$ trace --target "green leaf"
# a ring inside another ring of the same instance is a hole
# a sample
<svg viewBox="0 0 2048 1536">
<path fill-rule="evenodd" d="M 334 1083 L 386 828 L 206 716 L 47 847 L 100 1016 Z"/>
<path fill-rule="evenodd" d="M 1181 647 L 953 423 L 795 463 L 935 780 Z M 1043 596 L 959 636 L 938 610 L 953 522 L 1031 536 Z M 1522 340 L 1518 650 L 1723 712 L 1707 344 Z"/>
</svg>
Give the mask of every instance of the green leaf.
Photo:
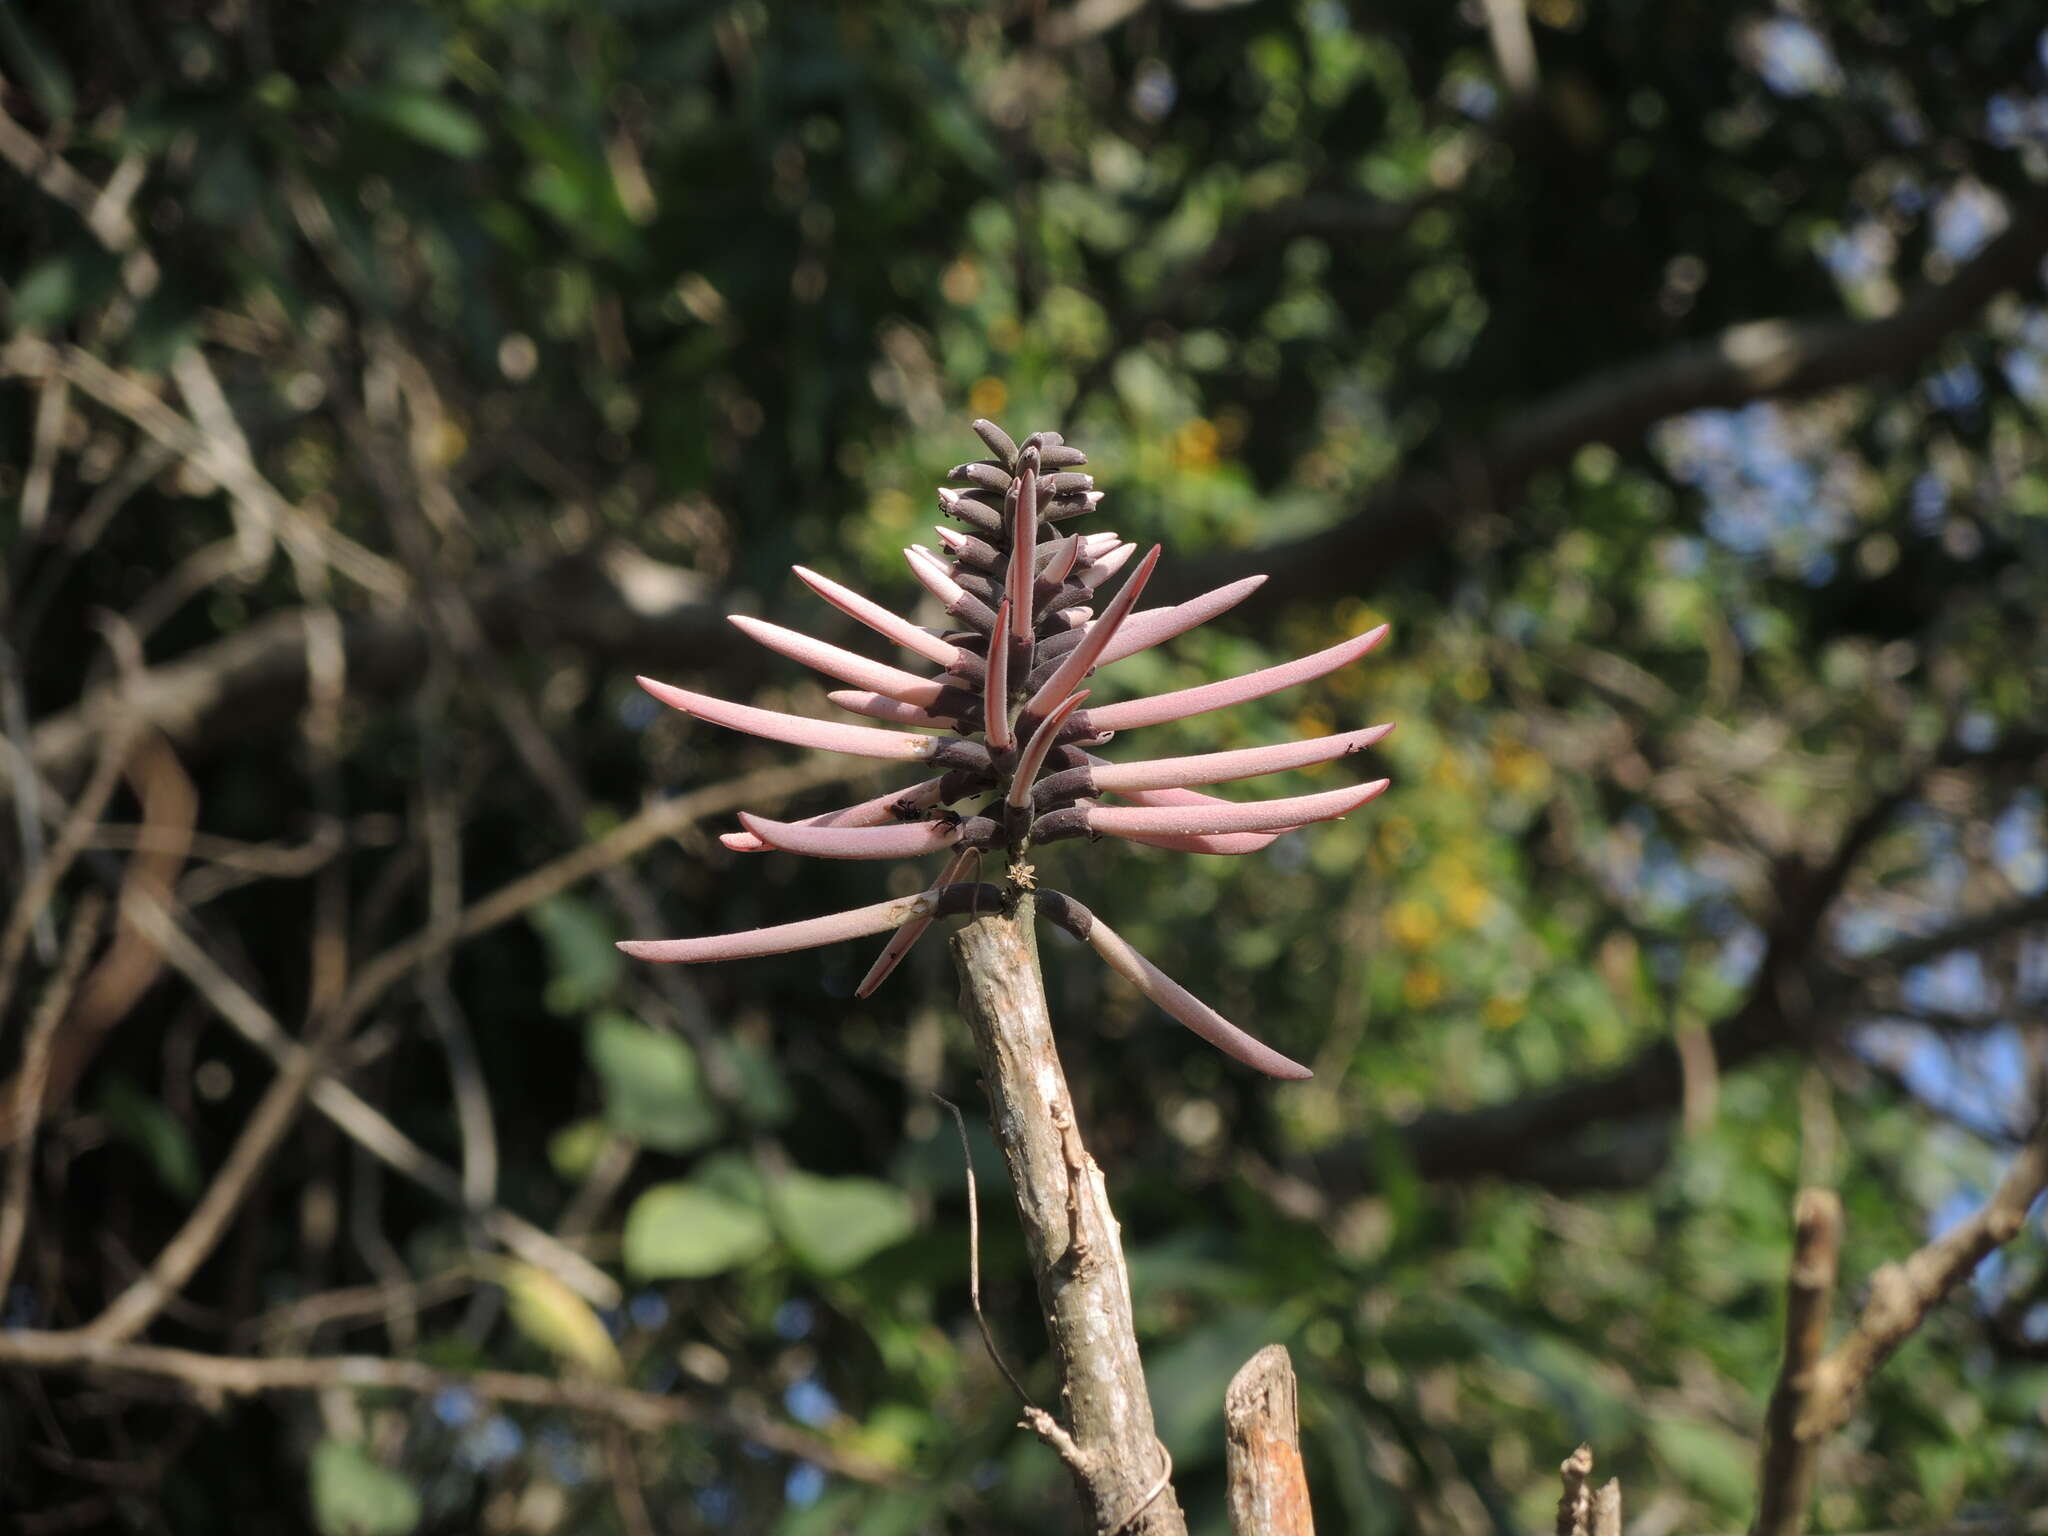
<svg viewBox="0 0 2048 1536">
<path fill-rule="evenodd" d="M 606 1119 L 617 1132 L 661 1151 L 680 1154 L 714 1140 L 720 1129 L 720 1113 L 705 1089 L 696 1057 L 686 1042 L 636 1022 L 622 1014 L 608 1011 L 594 1018 L 586 1031 L 586 1051 L 604 1086 Z"/>
<path fill-rule="evenodd" d="M 1649 1427 L 1656 1448 L 1677 1478 L 1711 1501 L 1725 1514 L 1740 1510 L 1750 1496 L 1755 1471 L 1753 1450 L 1748 1443 L 1722 1427 L 1697 1420 L 1654 1418 Z"/>
<path fill-rule="evenodd" d="M 116 1135 L 136 1146 L 145 1155 L 161 1183 L 187 1201 L 197 1198 L 203 1180 L 197 1150 L 186 1127 L 160 1102 L 142 1093 L 128 1079 L 116 1077 L 108 1083 L 99 1102 L 99 1113 Z"/>
<path fill-rule="evenodd" d="M 910 1201 L 898 1188 L 880 1181 L 857 1177 L 833 1178 L 794 1171 L 773 1182 L 769 1199 L 779 1229 L 803 1264 L 821 1274 L 838 1274 L 855 1268 L 876 1253 L 908 1236 L 916 1225 Z"/>
<path fill-rule="evenodd" d="M 618 1381 L 624 1377 L 624 1367 L 614 1343 L 592 1307 L 553 1274 L 524 1263 L 506 1262 L 498 1274 L 507 1296 L 509 1314 L 515 1326 L 531 1340 L 602 1381 Z"/>
<path fill-rule="evenodd" d="M 414 89 L 364 88 L 347 93 L 347 102 L 358 112 L 432 148 L 460 159 L 473 159 L 483 151 L 488 141 L 484 128 L 472 114 L 434 93 Z"/>
<path fill-rule="evenodd" d="M 566 1181 L 577 1182 L 586 1177 L 595 1166 L 612 1134 L 604 1121 L 597 1117 L 586 1117 L 564 1126 L 551 1135 L 548 1142 L 548 1158 L 556 1173 Z"/>
<path fill-rule="evenodd" d="M 12 313 L 16 327 L 23 330 L 46 330 L 63 324 L 79 307 L 82 284 L 78 263 L 69 256 L 56 256 L 38 263 L 23 276 L 15 289 Z"/>
<path fill-rule="evenodd" d="M 610 925 L 593 905 L 573 896 L 555 896 L 535 907 L 528 917 L 548 948 L 553 973 L 545 994 L 546 1007 L 558 1014 L 576 1014 L 609 996 L 622 972 L 623 958 L 614 946 Z"/>
<path fill-rule="evenodd" d="M 764 1212 L 708 1189 L 681 1180 L 650 1188 L 636 1200 L 626 1220 L 623 1243 L 626 1267 L 635 1275 L 648 1278 L 695 1278 L 721 1273 L 752 1260 L 771 1247 L 774 1236 Z"/>
<path fill-rule="evenodd" d="M 360 1445 L 331 1439 L 316 1446 L 311 1463 L 311 1502 L 316 1523 L 323 1536 L 409 1536 L 421 1519 L 420 1500 L 406 1479 L 374 1461 Z"/>
</svg>

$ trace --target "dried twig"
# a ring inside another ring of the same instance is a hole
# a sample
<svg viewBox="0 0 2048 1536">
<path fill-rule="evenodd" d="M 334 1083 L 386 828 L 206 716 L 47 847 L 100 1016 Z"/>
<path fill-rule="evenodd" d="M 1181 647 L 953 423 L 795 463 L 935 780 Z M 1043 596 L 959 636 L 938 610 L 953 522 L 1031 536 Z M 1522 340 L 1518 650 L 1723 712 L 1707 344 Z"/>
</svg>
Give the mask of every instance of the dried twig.
<svg viewBox="0 0 2048 1536">
<path fill-rule="evenodd" d="M 14 1079 L 13 1131 L 15 1137 L 7 1163 L 4 1201 L 0 1199 L 0 1295 L 4 1295 L 15 1268 L 26 1227 L 31 1196 L 35 1142 L 54 1037 L 68 1009 L 77 982 L 99 932 L 106 903 L 96 892 L 88 892 L 78 903 L 58 965 L 47 984 L 27 1032 L 20 1068 Z"/>
<path fill-rule="evenodd" d="M 977 1184 L 972 1162 L 972 1153 L 962 1113 L 956 1104 L 935 1092 L 932 1097 L 945 1107 L 954 1120 L 962 1151 L 969 1222 L 969 1292 L 972 1311 L 990 1358 L 1027 1408 L 1037 1408 L 1036 1404 L 1000 1352 L 982 1305 L 980 1279 L 980 1233 Z"/>
<path fill-rule="evenodd" d="M 1312 1510 L 1299 1444 L 1296 1378 L 1285 1346 L 1274 1344 L 1261 1349 L 1236 1373 L 1224 1396 L 1227 1461 L 1227 1504 L 1235 1536 L 1313 1536 Z"/>
<path fill-rule="evenodd" d="M 0 1366 L 112 1376 L 152 1377 L 177 1383 L 207 1402 L 281 1391 L 375 1390 L 430 1394 L 449 1388 L 463 1389 L 482 1399 L 575 1412 L 648 1432 L 685 1424 L 754 1443 L 779 1453 L 808 1460 L 842 1477 L 885 1485 L 900 1480 L 893 1469 L 797 1428 L 735 1408 L 712 1409 L 690 1399 L 577 1380 L 557 1380 L 518 1372 L 445 1370 L 414 1361 L 371 1356 L 231 1357 L 147 1345 L 104 1343 L 74 1332 L 58 1333 L 19 1330 L 0 1333 Z"/>
<path fill-rule="evenodd" d="M 1802 1433 L 1802 1423 L 1813 1392 L 1825 1342 L 1830 1303 L 1837 1273 L 1843 1226 L 1841 1202 L 1830 1189 L 1808 1188 L 1801 1191 L 1796 1205 L 1794 1246 L 1788 1279 L 1784 1355 L 1767 1413 L 1753 1536 L 1799 1536 L 1810 1500 L 1823 1434 Z"/>
<path fill-rule="evenodd" d="M 2048 1118 L 2044 1118 L 1984 1206 L 1976 1214 L 1932 1240 L 1904 1262 L 1884 1265 L 1871 1277 L 1869 1297 L 1853 1329 L 1814 1369 L 1813 1382 L 1795 1431 L 1801 1438 L 1821 1438 L 1846 1423 L 1873 1374 L 1923 1324 L 1931 1310 L 1970 1275 L 1984 1258 L 2018 1234 L 2034 1201 L 2048 1186 Z"/>
</svg>

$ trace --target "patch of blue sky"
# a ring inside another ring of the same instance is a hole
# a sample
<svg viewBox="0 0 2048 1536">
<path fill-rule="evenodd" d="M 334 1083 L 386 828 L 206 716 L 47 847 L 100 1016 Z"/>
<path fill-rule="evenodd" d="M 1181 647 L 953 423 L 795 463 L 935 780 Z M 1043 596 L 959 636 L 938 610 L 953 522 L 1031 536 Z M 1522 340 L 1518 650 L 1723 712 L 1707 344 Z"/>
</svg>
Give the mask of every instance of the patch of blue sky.
<svg viewBox="0 0 2048 1536">
<path fill-rule="evenodd" d="M 1698 488 L 1706 501 L 1703 526 L 1710 540 L 1745 558 L 1769 557 L 1781 568 L 1817 584 L 1832 578 L 1833 568 L 1824 560 L 1853 530 L 1848 481 L 1832 471 L 1833 442 L 1793 433 L 1782 410 L 1767 401 L 1732 411 L 1700 411 L 1674 419 L 1658 434 L 1658 449 L 1673 477 Z"/>
<path fill-rule="evenodd" d="M 1914 480 L 1909 495 L 1912 521 L 1917 532 L 1930 536 L 1940 532 L 1946 514 L 1948 499 L 1947 488 L 1939 475 L 1932 471 L 1924 471 Z"/>
<path fill-rule="evenodd" d="M 1958 950 L 1908 970 L 1901 979 L 1901 996 L 1908 1007 L 1921 1012 L 1976 1015 L 1984 1013 L 1993 1004 L 1993 993 L 1980 956 L 1972 950 Z"/>
<path fill-rule="evenodd" d="M 1770 91 L 1787 98 L 1832 94 L 1842 88 L 1843 71 L 1824 35 L 1804 21 L 1787 15 L 1755 20 L 1746 27 L 1742 41 L 1751 64 Z"/>
<path fill-rule="evenodd" d="M 1746 984 L 1755 974 L 1765 952 L 1766 944 L 1762 931 L 1753 924 L 1746 924 L 1729 934 L 1722 944 L 1715 960 L 1715 969 L 1722 979 L 1734 985 Z"/>
<path fill-rule="evenodd" d="M 1983 401 L 1985 390 L 1982 374 L 1971 362 L 1964 361 L 1930 376 L 1924 383 L 1923 388 L 1928 399 L 1936 408 L 1953 415 L 1965 414 L 1975 409 Z"/>
<path fill-rule="evenodd" d="M 827 1481 L 825 1472 L 813 1462 L 799 1462 L 789 1473 L 785 1481 L 784 1496 L 789 1505 L 799 1508 L 807 1508 L 816 1503 L 825 1492 Z"/>
<path fill-rule="evenodd" d="M 792 1383 L 784 1392 L 784 1409 L 797 1421 L 814 1428 L 827 1424 L 837 1416 L 839 1408 L 836 1398 L 815 1376 L 806 1376 Z"/>
<path fill-rule="evenodd" d="M 2039 792 L 2030 789 L 2022 791 L 1992 823 L 1990 850 L 1994 864 L 2015 890 L 2024 895 L 2035 895 L 2048 888 L 2048 840 L 2044 840 L 2043 798 Z"/>
<path fill-rule="evenodd" d="M 2016 1026 L 2000 1025 L 1974 1033 L 1946 1034 L 1909 1020 L 1882 1019 L 1857 1027 L 1851 1038 L 1855 1053 L 1895 1074 L 1909 1092 L 1930 1110 L 1979 1137 L 2007 1139 L 2028 1119 L 2031 1107 L 2024 1040 Z"/>
<path fill-rule="evenodd" d="M 504 1414 L 495 1414 L 462 1435 L 456 1446 L 456 1459 L 468 1470 L 479 1473 L 490 1471 L 516 1458 L 525 1447 L 525 1435 L 518 1425 Z"/>
<path fill-rule="evenodd" d="M 1959 181 L 1938 199 L 1933 212 L 1932 233 L 1934 250 L 1951 261 L 1966 261 L 1999 233 L 2010 220 L 2004 200 L 1981 182 L 1967 178 Z"/>
<path fill-rule="evenodd" d="M 778 1337 L 786 1341 L 793 1342 L 803 1339 L 812 1331 L 816 1320 L 815 1308 L 809 1301 L 798 1298 L 791 1298 L 781 1303 L 775 1311 L 772 1325 Z"/>
</svg>

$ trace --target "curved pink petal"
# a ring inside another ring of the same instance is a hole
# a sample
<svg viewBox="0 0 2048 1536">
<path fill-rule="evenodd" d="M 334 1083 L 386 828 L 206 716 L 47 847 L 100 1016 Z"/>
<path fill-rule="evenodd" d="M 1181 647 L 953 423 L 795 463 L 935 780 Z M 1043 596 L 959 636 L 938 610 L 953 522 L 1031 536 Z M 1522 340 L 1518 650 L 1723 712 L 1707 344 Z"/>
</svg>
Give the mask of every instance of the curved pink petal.
<svg viewBox="0 0 2048 1536">
<path fill-rule="evenodd" d="M 1215 1012 L 1134 949 L 1097 917 L 1089 929 L 1088 942 L 1109 965 L 1167 1013 L 1231 1057 L 1259 1071 L 1281 1079 L 1300 1080 L 1313 1076 L 1311 1070 L 1272 1049 Z"/>
<path fill-rule="evenodd" d="M 1056 702 L 1067 698 L 1095 667 L 1106 646 L 1114 639 L 1156 567 L 1162 548 L 1156 544 L 1104 609 L 1100 618 L 1091 626 L 1080 643 L 1066 657 L 1026 704 L 1022 715 L 1027 719 L 1039 717 Z"/>
<path fill-rule="evenodd" d="M 936 681 L 870 659 L 831 644 L 769 622 L 742 615 L 728 615 L 730 623 L 767 648 L 835 679 L 921 707 L 937 701 L 942 685 Z"/>
<path fill-rule="evenodd" d="M 864 827 L 890 824 L 901 820 L 905 807 L 913 812 L 931 809 L 939 804 L 940 778 L 931 778 L 901 790 L 892 791 L 854 805 L 803 818 L 794 825 L 812 826 Z M 731 851 L 749 853 L 765 851 L 769 846 L 751 832 L 720 833 L 720 841 Z"/>
<path fill-rule="evenodd" d="M 866 998 L 878 989 L 933 923 L 934 919 L 928 915 L 912 918 L 897 929 L 855 990 L 856 998 Z M 940 889 L 962 879 L 970 866 L 978 861 L 980 856 L 977 850 L 961 850 L 949 861 L 938 883 Z"/>
<path fill-rule="evenodd" d="M 1090 832 L 1112 834 L 1209 834 L 1284 830 L 1316 821 L 1334 819 L 1360 807 L 1384 791 L 1390 781 L 1384 779 L 1316 794 L 1245 803 L 1218 801 L 1209 804 L 1160 807 L 1091 807 L 1084 814 Z"/>
<path fill-rule="evenodd" d="M 1021 808 L 1029 804 L 1032 785 L 1062 727 L 1088 695 L 1085 691 L 1065 699 L 1039 725 L 1018 760 L 1006 798 L 1008 804 Z"/>
<path fill-rule="evenodd" d="M 959 840 L 960 830 L 954 821 L 925 821 L 861 827 L 820 826 L 781 822 L 743 812 L 739 816 L 746 829 L 774 849 L 816 857 L 836 859 L 888 859 L 913 857 L 950 847 Z"/>
<path fill-rule="evenodd" d="M 1370 747 L 1393 729 L 1388 723 L 1355 731 L 1262 747 L 1136 762 L 1107 762 L 1091 768 L 1092 781 L 1098 790 L 1106 792 L 1173 788 L 1230 781 L 1327 762 Z"/>
<path fill-rule="evenodd" d="M 1039 564 L 1038 579 L 1049 583 L 1056 588 L 1066 580 L 1080 557 L 1082 541 L 1078 535 L 1061 540 L 1049 548 L 1047 557 Z"/>
<path fill-rule="evenodd" d="M 826 696 L 832 703 L 851 712 L 913 728 L 947 730 L 952 728 L 953 721 L 897 699 L 869 691 L 857 690 L 831 690 Z"/>
<path fill-rule="evenodd" d="M 866 597 L 798 564 L 792 568 L 796 575 L 829 603 L 893 642 L 943 666 L 951 666 L 960 658 L 959 650 L 926 630 Z"/>
<path fill-rule="evenodd" d="M 675 709 L 708 722 L 761 737 L 810 748 L 883 759 L 915 762 L 933 759 L 943 739 L 908 735 L 901 732 L 826 722 L 729 702 L 641 677 L 635 679 L 651 696 Z"/>
<path fill-rule="evenodd" d="M 1240 856 L 1260 851 L 1294 828 L 1263 832 L 1228 833 L 1211 835 L 1177 834 L 1121 834 L 1125 840 L 1179 852 Z M 1128 789 L 1116 792 L 1120 797 L 1140 806 L 1203 806 L 1233 803 L 1192 790 L 1175 788 L 1152 790 Z M 1098 770 L 1107 764 L 1091 756 L 1090 761 Z"/>
<path fill-rule="evenodd" d="M 1107 646 L 1097 665 L 1106 666 L 1175 637 L 1230 610 L 1266 581 L 1265 575 L 1252 575 L 1177 605 L 1134 613 L 1124 622 L 1114 640 Z"/>
<path fill-rule="evenodd" d="M 894 929 L 919 916 L 930 916 L 937 899 L 936 889 L 827 916 L 729 934 L 686 939 L 619 941 L 616 947 L 633 958 L 658 962 L 696 963 L 770 955 L 821 946 Z"/>
<path fill-rule="evenodd" d="M 1107 553 L 1099 557 L 1089 566 L 1080 572 L 1078 578 L 1082 585 L 1092 590 L 1097 589 L 1125 565 L 1136 552 L 1138 546 L 1134 543 L 1121 543 Z"/>
<path fill-rule="evenodd" d="M 1361 635 L 1311 655 L 1234 678 L 1141 699 L 1123 701 L 1088 711 L 1079 723 L 1093 731 L 1130 729 L 1184 718 L 1249 701 L 1331 673 L 1363 656 L 1384 638 L 1388 626 L 1381 625 Z"/>
</svg>

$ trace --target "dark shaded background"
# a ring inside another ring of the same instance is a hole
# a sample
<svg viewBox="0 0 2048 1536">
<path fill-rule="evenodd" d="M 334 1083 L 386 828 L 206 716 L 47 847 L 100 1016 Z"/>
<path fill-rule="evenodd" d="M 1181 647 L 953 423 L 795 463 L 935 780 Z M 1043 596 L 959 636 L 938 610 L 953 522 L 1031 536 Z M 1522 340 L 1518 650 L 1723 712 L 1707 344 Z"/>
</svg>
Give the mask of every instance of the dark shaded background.
<svg viewBox="0 0 2048 1536">
<path fill-rule="evenodd" d="M 1849 1208 L 1844 1291 L 1973 1208 L 2043 1102 L 2048 362 L 2048 33 L 2018 0 L 1919 6 L 1066 4 L 1019 7 L 86 0 L 0 8 L 0 489 L 17 510 L 4 529 L 9 1064 L 74 932 L 84 957 L 27 1169 L 36 1201 L 4 1316 L 16 1330 L 84 1324 L 153 1260 L 222 1168 L 292 1036 L 344 1029 L 335 1074 L 407 1153 L 329 1090 L 293 1123 L 150 1341 L 237 1360 L 353 1354 L 631 1382 L 699 1422 L 645 1434 L 463 1391 L 231 1399 L 14 1368 L 0 1377 L 0 1482 L 25 1531 L 973 1531 L 1046 1529 L 1069 1499 L 972 1327 L 961 1154 L 933 1091 L 979 1106 L 942 945 L 927 943 L 874 1002 L 854 1006 L 855 947 L 684 974 L 623 967 L 611 939 L 779 922 L 916 888 L 916 872 L 730 856 L 714 840 L 737 806 L 799 814 L 853 797 L 831 764 L 663 716 L 630 685 L 633 672 L 824 715 L 814 680 L 740 648 L 731 608 L 859 642 L 786 574 L 796 560 L 892 600 L 974 414 L 1088 448 L 1111 528 L 1169 545 L 1158 583 L 1176 596 L 1256 569 L 1273 578 L 1233 619 L 1120 668 L 1111 686 L 1151 693 L 1328 644 L 1384 617 L 1395 638 L 1351 673 L 1146 739 L 1147 756 L 1395 720 L 1380 803 L 1244 861 L 1070 845 L 1053 874 L 1203 996 L 1318 1070 L 1285 1088 L 1238 1071 L 1049 939 L 1070 1070 L 1124 1219 L 1162 1426 L 1197 1524 L 1220 1521 L 1222 1384 L 1265 1341 L 1293 1349 L 1318 1516 L 1332 1532 L 1544 1529 L 1560 1457 L 1585 1437 L 1629 1491 L 1632 1536 L 1739 1529 L 1777 1346 L 1793 1187 L 1835 1183 Z M 1824 1459 L 1819 1529 L 1917 1528 L 2041 1506 L 2048 1271 L 2036 1228 L 1928 1325 Z M 989 1319 L 1035 1392 L 1050 1373 L 992 1149 L 978 1129 Z M 565 1237 L 600 1273 L 509 1234 L 508 1212 Z"/>
</svg>

